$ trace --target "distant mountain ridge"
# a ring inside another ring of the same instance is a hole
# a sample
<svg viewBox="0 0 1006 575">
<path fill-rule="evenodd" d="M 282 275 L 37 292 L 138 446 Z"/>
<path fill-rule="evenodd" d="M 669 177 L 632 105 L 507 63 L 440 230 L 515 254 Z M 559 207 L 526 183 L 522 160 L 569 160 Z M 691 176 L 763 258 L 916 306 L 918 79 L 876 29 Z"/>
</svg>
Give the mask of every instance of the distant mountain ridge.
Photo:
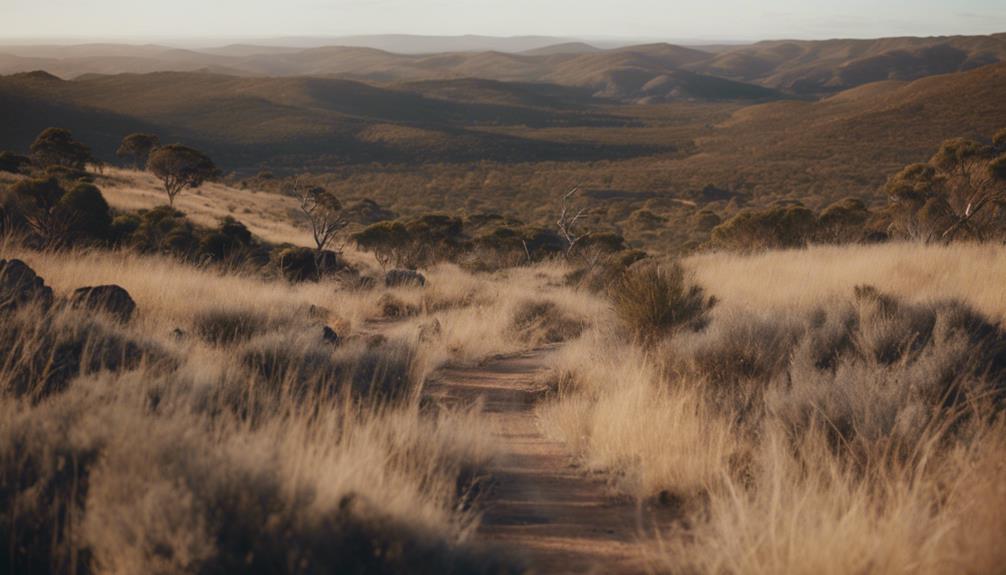
<svg viewBox="0 0 1006 575">
<path fill-rule="evenodd" d="M 567 42 L 547 37 L 491 38 L 474 36 L 425 38 L 408 36 L 363 37 L 359 46 L 328 46 L 302 49 L 288 46 L 233 45 L 194 51 L 153 45 L 0 46 L 0 74 L 44 70 L 66 79 L 86 74 L 144 73 L 162 71 L 200 71 L 241 76 L 314 76 L 343 78 L 383 84 L 468 78 L 509 82 L 548 83 L 589 90 L 598 97 L 644 102 L 684 99 L 775 99 L 788 95 L 805 96 L 824 95 L 882 80 L 914 80 L 928 76 L 969 70 L 1006 60 L 1006 34 L 920 38 L 885 38 L 873 40 L 769 41 L 738 47 L 717 47 L 708 51 L 662 43 L 603 49 L 581 42 Z M 398 53 L 374 47 L 408 45 L 412 53 Z M 436 51 L 448 46 L 455 50 Z"/>
</svg>

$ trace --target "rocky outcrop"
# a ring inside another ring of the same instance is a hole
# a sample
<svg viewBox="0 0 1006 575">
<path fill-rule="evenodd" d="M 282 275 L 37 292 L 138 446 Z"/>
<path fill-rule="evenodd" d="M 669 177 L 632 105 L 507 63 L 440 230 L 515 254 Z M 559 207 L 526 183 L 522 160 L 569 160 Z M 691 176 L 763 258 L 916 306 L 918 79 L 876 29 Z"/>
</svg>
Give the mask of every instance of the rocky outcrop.
<svg viewBox="0 0 1006 575">
<path fill-rule="evenodd" d="M 27 305 L 35 303 L 47 309 L 51 306 L 53 299 L 52 289 L 44 284 L 44 280 L 35 273 L 33 269 L 19 259 L 6 260 L 0 259 L 0 311 L 9 311 Z"/>
<path fill-rule="evenodd" d="M 102 285 L 100 286 L 83 287 L 74 291 L 71 297 L 71 304 L 76 307 L 105 313 L 123 323 L 128 323 L 132 318 L 136 309 L 136 304 L 128 292 L 123 288 L 117 285 Z"/>
</svg>

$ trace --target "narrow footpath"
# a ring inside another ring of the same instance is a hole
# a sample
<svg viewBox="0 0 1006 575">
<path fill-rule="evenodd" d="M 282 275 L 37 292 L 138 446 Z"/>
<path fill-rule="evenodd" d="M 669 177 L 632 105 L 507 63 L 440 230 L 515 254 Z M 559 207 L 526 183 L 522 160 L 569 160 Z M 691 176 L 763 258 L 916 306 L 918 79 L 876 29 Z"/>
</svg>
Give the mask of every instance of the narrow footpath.
<svg viewBox="0 0 1006 575">
<path fill-rule="evenodd" d="M 466 404 L 481 400 L 487 424 L 497 436 L 500 453 L 492 469 L 492 487 L 484 501 L 485 510 L 479 535 L 488 543 L 510 550 L 527 560 L 534 573 L 641 573 L 638 512 L 635 505 L 629 499 L 612 497 L 603 481 L 589 477 L 571 464 L 571 458 L 561 442 L 552 441 L 542 435 L 536 420 L 534 403 L 540 392 L 537 376 L 545 369 L 548 350 L 543 350 L 493 359 L 474 367 L 446 368 L 436 373 L 427 384 L 426 393 L 429 398 L 450 403 Z"/>
</svg>

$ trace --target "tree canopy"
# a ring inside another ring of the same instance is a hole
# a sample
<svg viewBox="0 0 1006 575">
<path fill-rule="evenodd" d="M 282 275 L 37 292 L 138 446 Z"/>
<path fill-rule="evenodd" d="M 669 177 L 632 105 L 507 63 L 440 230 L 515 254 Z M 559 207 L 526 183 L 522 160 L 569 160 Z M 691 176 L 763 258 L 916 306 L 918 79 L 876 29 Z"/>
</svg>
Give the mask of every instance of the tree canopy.
<svg viewBox="0 0 1006 575">
<path fill-rule="evenodd" d="M 160 145 L 159 137 L 155 134 L 143 133 L 132 133 L 125 137 L 116 151 L 116 155 L 121 158 L 131 158 L 135 167 L 141 167 L 145 166 L 152 151 Z"/>
<path fill-rule="evenodd" d="M 215 178 L 219 175 L 219 171 L 211 159 L 203 153 L 195 149 L 178 144 L 173 144 L 156 148 L 150 155 L 147 164 L 147 169 L 161 180 L 169 199 L 169 206 L 173 206 L 175 197 L 183 190 L 187 188 L 198 188 L 206 181 Z"/>
<path fill-rule="evenodd" d="M 41 132 L 30 147 L 30 152 L 33 159 L 41 165 L 46 166 L 61 166 L 78 169 L 84 169 L 87 164 L 94 161 L 90 148 L 74 139 L 70 131 L 63 128 L 50 127 Z"/>
<path fill-rule="evenodd" d="M 1006 130 L 1001 130 L 992 139 L 991 145 L 959 137 L 945 141 L 928 162 L 908 165 L 889 180 L 885 189 L 895 214 L 893 226 L 901 235 L 915 239 L 950 241 L 962 236 L 980 240 L 1006 233 Z"/>
</svg>

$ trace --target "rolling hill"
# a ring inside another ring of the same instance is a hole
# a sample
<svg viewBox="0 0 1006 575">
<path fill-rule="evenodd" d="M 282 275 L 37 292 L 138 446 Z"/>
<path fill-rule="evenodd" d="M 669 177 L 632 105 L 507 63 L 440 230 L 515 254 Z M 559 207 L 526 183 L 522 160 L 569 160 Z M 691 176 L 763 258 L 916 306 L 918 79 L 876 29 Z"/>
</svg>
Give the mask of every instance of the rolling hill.
<svg viewBox="0 0 1006 575">
<path fill-rule="evenodd" d="M 530 83 L 548 83 L 587 90 L 599 97 L 630 101 L 659 99 L 768 99 L 780 96 L 768 89 L 755 90 L 736 80 L 715 79 L 703 80 L 701 72 L 689 72 L 687 81 L 667 81 L 675 76 L 687 74 L 682 68 L 708 60 L 713 54 L 688 48 L 666 44 L 643 45 L 604 51 L 584 44 L 566 43 L 520 53 L 497 51 L 461 51 L 426 54 L 401 54 L 365 47 L 332 46 L 297 50 L 241 45 L 199 51 L 181 50 L 155 46 L 88 45 L 81 47 L 42 47 L 0 48 L 0 74 L 41 70 L 69 79 L 89 74 L 144 73 L 167 71 L 202 71 L 240 76 L 271 77 L 312 76 L 350 79 L 382 84 L 436 80 L 475 79 Z M 693 84 L 702 84 L 715 89 L 688 89 Z M 654 88 L 671 84 L 671 88 L 653 93 Z M 649 83 L 650 91 L 642 90 Z"/>
<path fill-rule="evenodd" d="M 790 41 L 768 41 L 728 51 L 689 67 L 696 71 L 802 94 L 836 92 L 868 83 L 885 80 L 913 80 L 928 76 L 968 70 L 1006 60 L 1006 33 L 986 36 L 962 36 L 919 38 L 909 37 L 866 40 Z"/>
<path fill-rule="evenodd" d="M 0 77 L 0 117 L 9 128 L 0 133 L 0 148 L 24 150 L 39 131 L 51 125 L 65 126 L 94 147 L 99 156 L 109 160 L 120 138 L 131 131 L 145 130 L 159 133 L 165 141 L 182 140 L 204 148 L 228 168 L 246 168 L 263 163 L 294 165 L 306 162 L 332 163 L 493 160 L 578 159 L 647 154 L 673 146 L 596 145 L 523 139 L 512 135 L 491 133 L 476 128 L 503 125 L 546 127 L 617 127 L 633 125 L 635 120 L 592 108 L 566 107 L 567 90 L 497 83 L 482 87 L 480 92 L 469 86 L 427 86 L 413 90 L 379 87 L 350 80 L 310 77 L 278 78 L 252 78 L 203 73 L 163 72 L 150 74 L 90 75 L 69 82 L 41 72 Z"/>
<path fill-rule="evenodd" d="M 201 71 L 241 76 L 313 76 L 349 79 L 381 84 L 469 79 L 552 84 L 589 90 L 594 96 L 630 102 L 661 102 L 671 100 L 767 100 L 789 95 L 820 96 L 882 80 L 909 80 L 972 69 L 1006 60 L 1006 34 L 978 36 L 884 38 L 875 40 L 767 41 L 745 46 L 718 46 L 704 50 L 662 43 L 603 49 L 580 42 L 548 42 L 549 38 L 515 38 L 489 42 L 482 38 L 429 39 L 424 43 L 413 37 L 393 37 L 345 45 L 298 48 L 287 46 L 236 45 L 196 50 L 185 50 L 153 45 L 92 44 L 77 46 L 38 46 L 0 47 L 0 74 L 42 69 L 65 79 L 87 74 L 145 73 L 161 71 Z M 399 52 L 379 48 L 400 48 Z"/>
</svg>

